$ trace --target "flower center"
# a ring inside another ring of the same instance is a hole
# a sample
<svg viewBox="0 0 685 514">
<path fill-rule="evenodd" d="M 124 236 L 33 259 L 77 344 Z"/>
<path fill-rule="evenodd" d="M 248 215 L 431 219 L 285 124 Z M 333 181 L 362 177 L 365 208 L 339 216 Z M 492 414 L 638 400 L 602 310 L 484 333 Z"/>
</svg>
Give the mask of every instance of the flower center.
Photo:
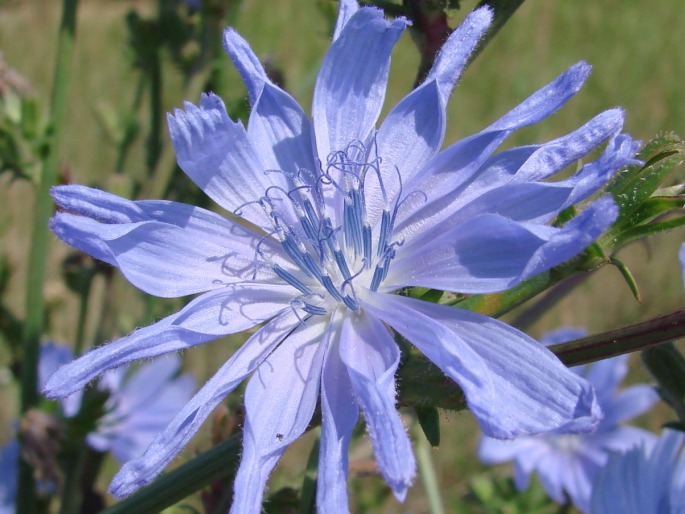
<svg viewBox="0 0 685 514">
<path fill-rule="evenodd" d="M 279 277 L 302 293 L 293 303 L 310 314 L 324 315 L 334 303 L 343 302 L 349 309 L 360 310 L 355 283 L 376 291 L 387 275 L 395 250 L 402 242 L 392 242 L 392 234 L 399 202 L 389 200 L 380 168 L 382 160 L 377 155 L 375 144 L 370 152 L 360 141 L 353 141 L 344 150 L 332 152 L 318 171 L 300 170 L 296 175 L 286 176 L 289 187 L 271 186 L 259 201 L 274 228 L 267 237 L 277 238 L 297 269 L 287 270 L 275 263 L 270 266 Z M 381 220 L 372 227 L 370 219 Z M 264 258 L 258 247 L 257 254 Z M 372 199 L 366 197 L 370 191 Z"/>
</svg>

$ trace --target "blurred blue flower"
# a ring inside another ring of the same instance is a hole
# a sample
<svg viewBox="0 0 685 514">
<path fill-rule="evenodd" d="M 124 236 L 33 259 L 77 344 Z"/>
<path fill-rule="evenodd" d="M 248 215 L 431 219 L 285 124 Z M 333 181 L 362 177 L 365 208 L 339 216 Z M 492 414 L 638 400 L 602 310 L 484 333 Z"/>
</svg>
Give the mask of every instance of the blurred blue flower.
<svg viewBox="0 0 685 514">
<path fill-rule="evenodd" d="M 39 389 L 44 388 L 50 378 L 61 366 L 70 362 L 74 359 L 73 353 L 69 347 L 55 343 L 54 341 L 47 341 L 40 344 L 40 353 L 38 365 L 38 383 Z M 62 414 L 66 417 L 71 417 L 77 414 L 81 406 L 83 391 L 80 390 L 67 397 L 60 399 L 60 405 L 62 410 Z"/>
<path fill-rule="evenodd" d="M 110 451 L 119 462 L 124 463 L 142 454 L 156 436 L 173 418 L 192 396 L 195 390 L 194 378 L 189 374 L 178 376 L 182 359 L 177 355 L 171 355 L 145 364 L 134 370 L 126 366 L 105 372 L 98 382 L 98 388 L 109 394 L 104 406 L 105 414 L 98 420 L 96 430 L 86 436 L 89 447 L 102 452 Z M 69 347 L 50 342 L 42 343 L 38 373 L 39 387 L 44 387 L 48 378 L 62 365 L 73 360 L 73 355 Z M 60 402 L 64 416 L 71 417 L 77 414 L 81 406 L 82 391 L 78 391 Z"/>
<path fill-rule="evenodd" d="M 111 393 L 104 405 L 105 415 L 98 420 L 97 429 L 86 436 L 89 447 L 102 452 L 110 451 L 121 464 L 141 455 L 154 439 L 174 417 L 193 395 L 195 391 L 195 384 L 192 375 L 188 374 L 178 376 L 181 360 L 176 354 L 146 363 L 132 373 L 125 367 L 108 371 L 99 379 L 98 388 Z"/>
<path fill-rule="evenodd" d="M 245 393 L 244 451 L 236 480 L 233 512 L 259 512 L 267 478 L 287 446 L 306 430 L 320 397 L 322 425 L 317 497 L 320 512 L 347 511 L 347 449 L 361 408 L 381 472 L 397 498 L 403 499 L 416 470 L 410 442 L 397 412 L 395 374 L 401 357 L 393 332 L 404 335 L 463 388 L 469 406 L 488 436 L 503 438 L 546 431 L 581 432 L 595 428 L 600 412 L 591 386 L 537 342 L 502 322 L 468 311 L 425 302 L 394 293 L 412 285 L 471 294 L 503 291 L 578 254 L 613 222 L 618 210 L 610 198 L 597 200 L 562 228 L 548 225 L 560 211 L 593 195 L 622 166 L 632 162 L 638 143 L 622 133 L 623 113 L 619 108 L 603 112 L 572 133 L 548 143 L 495 151 L 509 135 L 556 112 L 580 89 L 591 67 L 578 63 L 484 130 L 440 151 L 445 131 L 447 101 L 474 47 L 492 20 L 489 9 L 477 10 L 451 35 L 424 82 L 395 106 L 376 130 L 385 94 L 392 48 L 408 24 L 405 19 L 385 20 L 382 11 L 342 0 L 333 40 L 316 79 L 311 122 L 292 96 L 271 82 L 248 43 L 231 28 L 225 32 L 225 48 L 246 83 L 252 107 L 247 129 L 230 119 L 220 97 L 203 94 L 199 107 L 189 103 L 168 118 L 172 143 L 181 169 L 224 209 L 250 223 L 250 228 L 202 208 L 166 201 L 132 201 L 77 185 L 54 188 L 53 195 L 61 209 L 50 224 L 62 240 L 120 269 L 130 282 L 150 294 L 169 298 L 201 293 L 178 313 L 91 352 L 56 372 L 45 390 L 52 398 L 72 394 L 108 368 L 187 348 L 265 323 L 188 403 L 141 457 L 125 465 L 110 486 L 114 495 L 125 496 L 154 479 L 175 456 L 224 397 L 253 372 Z M 554 182 L 546 180 L 606 142 L 604 153 L 569 178 Z"/>
<path fill-rule="evenodd" d="M 0 514 L 15 514 L 15 505 L 17 490 L 18 464 L 19 454 L 19 445 L 17 439 L 12 439 L 10 442 L 0 449 Z"/>
<path fill-rule="evenodd" d="M 673 430 L 665 430 L 655 445 L 643 445 L 630 449 L 624 453 L 611 455 L 605 467 L 596 476 L 591 501 L 590 514 L 685 514 L 685 455 L 682 450 L 685 433 Z"/>
<path fill-rule="evenodd" d="M 563 434 L 553 431 L 535 436 L 521 437 L 513 441 L 504 441 L 483 437 L 478 450 L 479 457 L 485 464 L 498 464 L 514 460 L 515 484 L 522 491 L 528 488 L 530 476 L 536 470 L 543 486 L 551 498 L 563 505 L 570 499 L 575 506 L 584 513 L 588 513 L 594 479 L 597 473 L 605 464 L 611 452 L 622 451 L 642 443 L 648 443 L 654 439 L 654 435 L 641 429 L 620 424 L 648 411 L 659 398 L 655 388 L 644 384 L 636 385 L 617 391 L 618 386 L 628 372 L 628 354 L 586 365 L 570 368 L 573 372 L 585 378 L 594 386 L 598 402 L 604 414 L 603 418 L 595 432 L 584 434 Z M 547 346 L 586 336 L 586 330 L 562 328 L 544 336 L 540 341 Z"/>
</svg>

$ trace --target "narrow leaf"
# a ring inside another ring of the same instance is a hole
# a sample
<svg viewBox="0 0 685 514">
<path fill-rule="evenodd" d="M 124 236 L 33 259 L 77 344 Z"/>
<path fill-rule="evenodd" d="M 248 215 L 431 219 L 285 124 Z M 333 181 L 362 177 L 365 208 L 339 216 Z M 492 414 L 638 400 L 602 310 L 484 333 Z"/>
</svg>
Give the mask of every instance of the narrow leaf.
<svg viewBox="0 0 685 514">
<path fill-rule="evenodd" d="M 438 447 L 440 443 L 440 435 L 439 414 L 437 408 L 433 407 L 415 407 L 415 413 L 416 411 L 418 421 L 423 431 L 423 432 L 431 446 Z"/>
<path fill-rule="evenodd" d="M 685 424 L 685 360 L 681 354 L 672 343 L 667 343 L 656 347 L 648 349 L 642 352 L 642 359 L 645 364 L 652 375 L 656 379 L 659 386 L 659 392 L 663 399 L 671 406 L 678 416 L 681 422 Z"/>
<path fill-rule="evenodd" d="M 629 287 L 635 299 L 640 303 L 642 302 L 638 288 L 637 284 L 632 274 L 625 264 L 619 260 L 612 257 L 609 262 L 616 267 L 619 271 L 625 280 Z"/>
</svg>

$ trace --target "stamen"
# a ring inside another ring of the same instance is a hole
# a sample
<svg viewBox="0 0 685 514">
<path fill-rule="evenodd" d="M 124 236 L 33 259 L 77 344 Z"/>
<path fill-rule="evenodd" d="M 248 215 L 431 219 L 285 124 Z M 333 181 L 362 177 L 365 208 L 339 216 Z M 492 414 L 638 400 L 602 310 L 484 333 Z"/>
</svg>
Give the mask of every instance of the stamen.
<svg viewBox="0 0 685 514">
<path fill-rule="evenodd" d="M 262 200 L 260 199 L 258 200 L 254 200 L 246 202 L 245 203 L 238 206 L 232 213 L 234 215 L 238 217 L 242 217 L 243 213 L 242 209 L 247 206 L 249 205 L 256 204 L 261 204 Z"/>
<path fill-rule="evenodd" d="M 312 294 L 310 289 L 303 283 L 298 279 L 290 273 L 277 264 L 274 264 L 272 267 L 273 271 L 281 278 L 289 284 L 299 290 L 305 294 Z"/>
<path fill-rule="evenodd" d="M 271 173 L 279 173 L 284 175 L 289 178 L 295 178 L 296 174 L 294 172 L 278 169 L 264 169 L 263 173 L 265 174 L 263 175 L 267 175 Z"/>
<path fill-rule="evenodd" d="M 358 312 L 360 305 L 353 281 L 376 264 L 370 286 L 375 292 L 386 277 L 397 246 L 403 243 L 391 241 L 398 210 L 407 198 L 393 204 L 382 173 L 377 143 L 374 138 L 371 148 L 358 140 L 351 141 L 344 150 L 332 151 L 323 162 L 319 161 L 315 170 L 299 169 L 295 172 L 265 169 L 265 173 L 282 173 L 288 180 L 288 186 L 270 185 L 259 200 L 245 203 L 235 210 L 237 216 L 246 205 L 261 204 L 275 230 L 258 242 L 255 250 L 253 279 L 256 279 L 260 259 L 266 262 L 268 258 L 262 248 L 268 238 L 274 237 L 280 241 L 284 251 L 299 269 L 295 272 L 274 263 L 268 263 L 275 274 L 286 283 L 300 291 L 303 295 L 290 302 L 302 324 L 309 315 L 327 315 L 328 309 L 323 301 L 327 297 Z M 374 241 L 374 231 L 367 219 L 366 196 L 366 179 L 369 172 L 376 177 L 384 205 L 382 213 L 378 241 Z M 395 167 L 399 182 L 399 198 L 402 198 L 402 180 L 399 169 Z M 322 301 L 309 302 L 304 298 L 312 295 L 320 297 Z M 354 275 L 349 266 L 360 267 Z M 322 287 L 314 284 L 310 279 L 317 281 Z"/>
<path fill-rule="evenodd" d="M 305 312 L 306 312 L 313 315 L 323 315 L 327 314 L 328 311 L 324 308 L 319 306 L 314 306 L 310 304 L 306 303 L 305 302 L 302 308 Z"/>
<path fill-rule="evenodd" d="M 298 311 L 298 309 L 306 310 L 304 307 L 305 304 L 298 298 L 293 298 L 289 303 L 290 307 L 295 315 L 298 319 L 301 325 L 306 326 L 306 320 L 301 317 Z"/>
<path fill-rule="evenodd" d="M 350 277 L 350 271 L 342 251 L 338 249 L 337 251 L 334 251 L 334 258 L 341 272 L 347 281 Z"/>
</svg>

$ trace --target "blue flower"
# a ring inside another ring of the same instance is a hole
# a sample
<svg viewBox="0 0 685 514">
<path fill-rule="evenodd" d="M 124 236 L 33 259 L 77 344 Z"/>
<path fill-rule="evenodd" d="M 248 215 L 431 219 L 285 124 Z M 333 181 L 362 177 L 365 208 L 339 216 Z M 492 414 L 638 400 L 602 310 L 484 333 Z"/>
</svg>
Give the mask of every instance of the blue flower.
<svg viewBox="0 0 685 514">
<path fill-rule="evenodd" d="M 485 437 L 481 441 L 478 451 L 480 459 L 487 464 L 497 464 L 514 460 L 515 484 L 520 491 L 528 489 L 530 476 L 536 470 L 544 488 L 552 499 L 561 504 L 567 503 L 568 499 L 582 512 L 587 513 L 595 475 L 605 464 L 611 452 L 622 451 L 641 443 L 651 441 L 654 437 L 651 433 L 635 427 L 619 425 L 648 411 L 659 398 L 654 387 L 642 384 L 615 391 L 628 371 L 628 354 L 582 366 L 571 368 L 573 372 L 585 378 L 594 386 L 598 401 L 604 416 L 595 432 L 584 434 L 562 434 L 555 431 L 534 436 L 522 437 L 512 441 L 503 441 Z M 586 330 L 561 328 L 544 336 L 540 341 L 547 346 L 586 336 Z"/>
<path fill-rule="evenodd" d="M 99 380 L 98 387 L 111 393 L 104 405 L 105 415 L 98 420 L 96 430 L 88 434 L 86 441 L 91 448 L 101 452 L 110 451 L 120 463 L 124 463 L 142 454 L 158 433 L 162 431 L 194 393 L 195 389 L 194 378 L 189 374 L 177 376 L 181 363 L 180 357 L 172 355 L 143 365 L 132 373 L 125 367 L 106 372 Z"/>
<path fill-rule="evenodd" d="M 631 449 L 621 454 L 612 454 L 603 470 L 597 474 L 592 494 L 590 514 L 612 514 L 620 512 L 622 514 L 685 514 L 685 454 L 681 451 L 685 435 L 681 431 L 665 430 L 655 445 L 642 445 Z"/>
<path fill-rule="evenodd" d="M 397 412 L 395 374 L 401 356 L 393 334 L 404 336 L 463 388 L 469 406 L 488 436 L 503 438 L 552 430 L 579 432 L 594 429 L 601 415 L 591 386 L 540 344 L 506 324 L 472 312 L 420 301 L 397 293 L 414 285 L 470 294 L 503 291 L 578 254 L 614 221 L 618 210 L 610 199 L 599 199 L 561 228 L 548 225 L 560 211 L 591 196 L 622 166 L 632 162 L 638 143 L 622 133 L 623 113 L 619 108 L 603 112 L 570 134 L 550 142 L 494 152 L 509 135 L 556 112 L 582 87 L 590 67 L 580 62 L 485 129 L 440 151 L 445 130 L 447 100 L 475 45 L 492 21 L 489 9 L 477 10 L 451 35 L 424 82 L 394 107 L 376 130 L 384 98 L 392 48 L 408 24 L 405 19 L 386 20 L 381 10 L 342 0 L 332 44 L 318 72 L 310 121 L 294 98 L 271 82 L 247 42 L 230 28 L 225 33 L 225 48 L 247 85 L 252 109 L 247 129 L 230 119 L 220 98 L 210 93 L 167 118 L 179 166 L 217 205 L 248 222 L 250 227 L 201 208 L 167 201 L 131 201 L 76 184 L 53 189 L 60 211 L 50 223 L 55 233 L 67 243 L 118 268 L 136 286 L 150 294 L 168 298 L 202 293 L 177 313 L 89 353 L 56 372 L 45 392 L 55 398 L 77 391 L 103 371 L 126 363 L 190 347 L 265 323 L 216 373 L 139 458 L 126 464 L 112 482 L 111 492 L 122 497 L 154 479 L 184 446 L 215 407 L 251 373 L 245 394 L 244 450 L 236 479 L 233 512 L 259 512 L 266 480 L 287 446 L 304 432 L 320 399 L 322 423 L 317 499 L 320 512 L 347 512 L 347 449 L 361 409 L 381 472 L 397 498 L 403 499 L 416 471 L 408 436 Z M 547 179 L 606 142 L 604 153 L 569 178 L 550 183 Z"/>
<path fill-rule="evenodd" d="M 72 361 L 74 357 L 70 348 L 66 346 L 58 344 L 53 341 L 48 341 L 40 344 L 40 352 L 38 366 L 38 388 L 43 389 L 47 383 L 49 378 L 63 365 Z M 72 417 L 76 415 L 81 407 L 82 395 L 83 391 L 80 390 L 60 400 L 60 405 L 62 410 L 62 414 L 66 417 Z"/>
<path fill-rule="evenodd" d="M 126 366 L 105 372 L 98 382 L 98 388 L 109 395 L 103 407 L 106 413 L 97 421 L 96 430 L 88 434 L 86 442 L 93 449 L 102 452 L 110 451 L 119 462 L 123 463 L 141 455 L 158 433 L 172 420 L 175 415 L 192 396 L 195 390 L 194 380 L 191 374 L 177 376 L 182 361 L 176 354 L 144 364 L 134 370 Z M 60 366 L 73 360 L 73 354 L 68 347 L 49 341 L 41 345 L 38 375 L 39 387 L 44 387 L 48 379 Z M 62 414 L 66 417 L 76 416 L 81 406 L 83 392 L 79 390 L 61 401 Z"/>
<path fill-rule="evenodd" d="M 13 438 L 10 442 L 0 449 L 0 514 L 14 514 L 17 490 L 18 465 L 19 453 L 19 442 Z"/>
</svg>

